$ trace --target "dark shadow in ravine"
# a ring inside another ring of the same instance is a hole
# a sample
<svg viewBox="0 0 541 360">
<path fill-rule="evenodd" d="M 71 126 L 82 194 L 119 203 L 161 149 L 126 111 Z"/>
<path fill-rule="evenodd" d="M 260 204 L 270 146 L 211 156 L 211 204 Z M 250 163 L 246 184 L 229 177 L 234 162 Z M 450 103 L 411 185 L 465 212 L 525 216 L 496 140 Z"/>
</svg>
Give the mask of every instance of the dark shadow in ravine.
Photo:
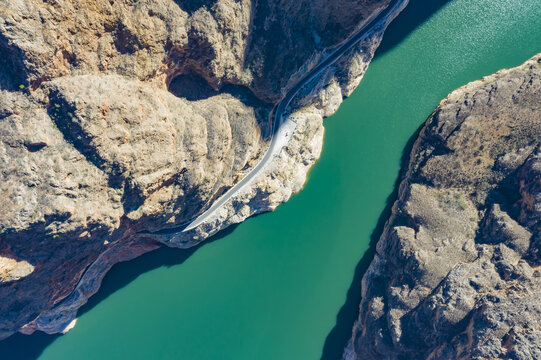
<svg viewBox="0 0 541 360">
<path fill-rule="evenodd" d="M 212 8 L 212 6 L 218 1 L 214 0 L 174 0 L 177 5 L 184 11 L 190 15 L 191 15 L 196 11 L 202 8 L 206 8 L 207 9 Z"/>
<path fill-rule="evenodd" d="M 115 292 L 121 289 L 146 272 L 165 266 L 169 267 L 183 263 L 200 248 L 212 242 L 223 238 L 229 235 L 234 231 L 238 224 L 235 224 L 218 233 L 202 243 L 190 249 L 178 249 L 163 247 L 145 254 L 132 260 L 114 265 L 104 278 L 98 293 L 91 297 L 88 302 L 79 310 L 78 315 L 79 316 L 89 311 L 108 297 Z M 49 335 L 38 331 L 31 335 L 16 334 L 0 342 L 0 359 L 19 360 L 36 360 L 50 344 L 61 335 Z"/>
<path fill-rule="evenodd" d="M 215 96 L 227 94 L 241 102 L 245 106 L 252 108 L 263 136 L 265 138 L 269 137 L 271 129 L 268 119 L 270 113 L 274 106 L 274 104 L 266 102 L 260 99 L 246 86 L 230 84 L 225 84 L 218 90 L 213 89 L 205 79 L 194 72 L 180 74 L 173 78 L 168 87 L 170 92 L 177 97 L 192 102 L 208 99 Z"/>
<path fill-rule="evenodd" d="M 356 266 L 352 282 L 346 296 L 346 300 L 337 315 L 335 326 L 328 335 L 325 341 L 322 352 L 321 360 L 334 360 L 341 359 L 345 348 L 352 335 L 353 325 L 359 314 L 359 305 L 361 301 L 361 284 L 362 278 L 374 256 L 376 244 L 382 234 L 385 223 L 390 216 L 392 207 L 397 198 L 399 186 L 409 163 L 409 156 L 414 143 L 422 126 L 422 124 L 409 140 L 403 152 L 401 159 L 401 170 L 396 180 L 393 192 L 388 196 L 385 207 L 379 218 L 370 238 L 370 246 Z M 411 0 L 405 9 L 389 26 L 385 32 L 381 46 L 376 50 L 375 58 L 384 54 L 399 44 L 413 31 L 427 20 L 442 7 L 451 0 Z"/>
</svg>

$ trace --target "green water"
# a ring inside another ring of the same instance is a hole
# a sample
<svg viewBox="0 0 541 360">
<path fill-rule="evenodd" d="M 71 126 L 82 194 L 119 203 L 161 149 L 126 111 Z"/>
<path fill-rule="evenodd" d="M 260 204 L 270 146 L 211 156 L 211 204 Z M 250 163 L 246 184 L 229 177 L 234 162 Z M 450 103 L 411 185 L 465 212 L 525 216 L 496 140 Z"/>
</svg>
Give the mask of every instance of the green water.
<svg viewBox="0 0 541 360">
<path fill-rule="evenodd" d="M 516 66 L 541 50 L 541 2 L 537 0 L 477 0 L 429 1 L 412 0 L 410 6 L 393 24 L 385 36 L 383 45 L 360 86 L 333 117 L 326 120 L 325 143 L 321 160 L 314 166 L 304 190 L 274 212 L 248 220 L 229 234 L 199 248 L 189 256 L 176 250 L 162 251 L 116 267 L 105 279 L 104 288 L 107 296 L 80 317 L 76 327 L 65 336 L 58 337 L 44 348 L 39 359 L 86 359 L 289 360 L 331 358 L 338 355 L 348 336 L 359 299 L 360 271 L 347 298 L 357 264 L 366 252 L 399 172 L 400 160 L 408 141 L 442 98 L 459 86 L 505 67 Z"/>
</svg>

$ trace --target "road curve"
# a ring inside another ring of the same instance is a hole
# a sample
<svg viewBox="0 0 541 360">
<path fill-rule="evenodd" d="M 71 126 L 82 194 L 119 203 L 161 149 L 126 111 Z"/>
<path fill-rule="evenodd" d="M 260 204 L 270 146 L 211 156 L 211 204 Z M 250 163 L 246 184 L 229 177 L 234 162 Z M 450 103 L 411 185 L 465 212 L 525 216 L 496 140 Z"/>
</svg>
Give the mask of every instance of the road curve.
<svg viewBox="0 0 541 360">
<path fill-rule="evenodd" d="M 284 97 L 275 107 L 272 113 L 274 114 L 273 129 L 272 128 L 273 135 L 269 147 L 260 162 L 248 172 L 245 176 L 218 199 L 206 210 L 196 218 L 183 224 L 167 229 L 162 230 L 154 233 L 186 232 L 194 229 L 211 218 L 218 209 L 252 181 L 274 156 L 280 151 L 283 146 L 284 141 L 280 141 L 282 137 L 287 137 L 289 132 L 280 132 L 283 122 L 283 113 L 300 90 L 329 66 L 333 64 L 346 52 L 351 49 L 364 38 L 371 33 L 374 27 L 378 25 L 381 20 L 401 6 L 405 4 L 407 0 L 392 0 L 386 8 L 382 10 L 355 33 L 351 37 L 336 48 L 322 61 L 312 69 L 295 84 L 287 93 Z"/>
</svg>

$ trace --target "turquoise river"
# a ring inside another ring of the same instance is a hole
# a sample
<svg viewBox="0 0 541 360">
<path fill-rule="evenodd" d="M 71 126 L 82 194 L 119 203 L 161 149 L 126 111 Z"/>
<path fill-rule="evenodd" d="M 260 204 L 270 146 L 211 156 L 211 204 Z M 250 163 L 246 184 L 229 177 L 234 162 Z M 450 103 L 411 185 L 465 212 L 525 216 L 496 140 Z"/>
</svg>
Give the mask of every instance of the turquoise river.
<svg viewBox="0 0 541 360">
<path fill-rule="evenodd" d="M 29 336 L 17 335 L 0 343 L 0 359 L 75 360 L 82 359 L 289 360 L 338 359 L 349 336 L 360 298 L 360 278 L 369 261 L 383 221 L 388 214 L 404 152 L 408 152 L 411 139 L 441 99 L 457 87 L 503 68 L 516 66 L 541 50 L 541 0 L 411 0 L 410 5 L 391 25 L 362 83 L 335 115 L 325 121 L 325 140 L 321 158 L 313 168 L 303 191 L 275 211 L 252 218 L 194 250 L 161 249 L 133 261 L 115 266 L 105 279 L 102 289 L 80 313 L 76 327 L 64 336 L 35 335 Z"/>
</svg>

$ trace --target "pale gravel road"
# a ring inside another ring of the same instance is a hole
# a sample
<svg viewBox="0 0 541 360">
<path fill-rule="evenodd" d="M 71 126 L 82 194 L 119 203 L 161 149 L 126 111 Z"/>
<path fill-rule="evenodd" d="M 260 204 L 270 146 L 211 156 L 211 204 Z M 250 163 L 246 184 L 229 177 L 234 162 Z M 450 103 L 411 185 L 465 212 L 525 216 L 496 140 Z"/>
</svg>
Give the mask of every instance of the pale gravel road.
<svg viewBox="0 0 541 360">
<path fill-rule="evenodd" d="M 169 231 L 176 231 L 186 232 L 194 229 L 213 217 L 218 209 L 246 187 L 251 184 L 256 177 L 261 174 L 272 158 L 280 153 L 281 149 L 288 144 L 296 124 L 287 118 L 284 122 L 283 113 L 300 90 L 329 66 L 333 64 L 346 52 L 350 50 L 362 40 L 372 33 L 372 32 L 386 16 L 406 5 L 408 0 L 393 0 L 387 7 L 371 19 L 353 35 L 335 49 L 324 59 L 311 70 L 302 78 L 296 84 L 277 105 L 272 113 L 274 114 L 273 129 L 275 133 L 265 154 L 258 164 L 249 171 L 238 183 L 233 186 L 200 215 L 191 221 L 188 225 L 185 224 L 164 230 Z"/>
</svg>

